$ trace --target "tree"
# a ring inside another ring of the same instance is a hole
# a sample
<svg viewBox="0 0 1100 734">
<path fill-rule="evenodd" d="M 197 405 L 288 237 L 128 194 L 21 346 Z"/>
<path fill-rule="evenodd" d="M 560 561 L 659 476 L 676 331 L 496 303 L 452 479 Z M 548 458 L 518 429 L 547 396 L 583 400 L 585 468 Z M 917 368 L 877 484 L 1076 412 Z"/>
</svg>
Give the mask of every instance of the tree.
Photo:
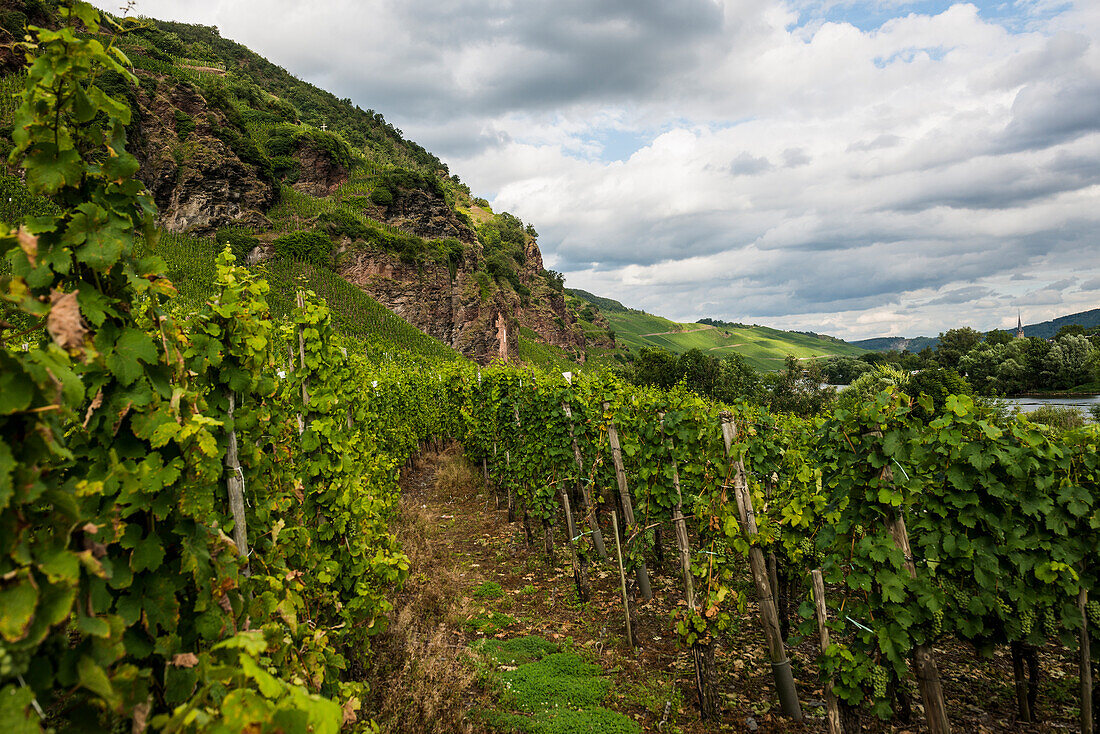
<svg viewBox="0 0 1100 734">
<path fill-rule="evenodd" d="M 984 340 L 986 344 L 993 345 L 998 345 L 1010 343 L 1015 337 L 1008 332 L 1000 329 L 994 329 L 994 330 L 987 332 Z"/>
<path fill-rule="evenodd" d="M 1056 389 L 1068 389 L 1080 384 L 1090 381 L 1094 362 L 1094 350 L 1088 338 L 1082 335 L 1070 335 L 1057 340 L 1050 349 L 1043 364 L 1042 376 L 1047 385 Z"/>
<path fill-rule="evenodd" d="M 861 375 L 871 370 L 871 365 L 865 360 L 841 356 L 830 359 L 822 368 L 823 375 L 830 384 L 841 385 L 849 385 Z"/>
<path fill-rule="evenodd" d="M 677 363 L 677 356 L 670 351 L 656 347 L 646 347 L 641 349 L 635 362 L 633 379 L 636 383 L 656 386 L 667 389 L 678 383 L 680 376 Z"/>
<path fill-rule="evenodd" d="M 952 329 L 939 335 L 939 344 L 936 351 L 936 360 L 942 367 L 955 367 L 961 358 L 969 352 L 982 341 L 982 334 L 968 326 L 963 328 Z"/>
<path fill-rule="evenodd" d="M 810 416 L 819 413 L 825 409 L 836 399 L 836 389 L 825 385 L 822 367 L 816 360 L 811 360 L 804 366 L 794 355 L 787 355 L 785 363 L 785 370 L 780 373 L 766 375 L 765 386 L 768 390 L 768 405 L 773 411 L 794 413 L 799 415 Z"/>
<path fill-rule="evenodd" d="M 680 379 L 684 380 L 688 387 L 704 395 L 712 395 L 717 384 L 720 372 L 719 362 L 717 358 L 704 354 L 700 349 L 696 348 L 686 352 L 679 357 L 677 365 Z"/>
<path fill-rule="evenodd" d="M 944 408 L 948 395 L 973 395 L 973 390 L 968 382 L 955 370 L 934 365 L 923 369 L 909 378 L 908 392 L 913 397 L 918 397 L 923 394 L 932 398 L 934 408 L 932 415 L 922 415 L 926 420 L 940 414 Z M 923 413 L 923 410 L 917 412 Z"/>
<path fill-rule="evenodd" d="M 734 353 L 720 361 L 720 375 L 712 397 L 725 402 L 731 402 L 740 399 L 755 403 L 760 401 L 761 397 L 762 385 L 759 374 L 745 360 L 740 354 Z"/>
</svg>

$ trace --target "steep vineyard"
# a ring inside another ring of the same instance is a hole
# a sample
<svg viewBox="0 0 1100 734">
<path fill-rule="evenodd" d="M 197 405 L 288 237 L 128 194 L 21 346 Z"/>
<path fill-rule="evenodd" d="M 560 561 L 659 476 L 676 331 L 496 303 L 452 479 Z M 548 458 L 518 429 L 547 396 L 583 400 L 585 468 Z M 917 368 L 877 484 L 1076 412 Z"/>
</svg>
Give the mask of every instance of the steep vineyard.
<svg viewBox="0 0 1100 734">
<path fill-rule="evenodd" d="M 13 120 L 15 153 L 25 172 L 25 198 L 12 181 L 8 215 L 22 221 L 0 232 L 0 320 L 0 720 L 15 732 L 51 729 L 201 731 L 374 731 L 361 669 L 410 569 L 391 531 L 401 468 L 427 439 L 457 438 L 550 564 L 566 556 L 580 603 L 597 583 L 621 584 L 626 646 L 632 649 L 632 601 L 653 595 L 650 573 L 672 541 L 681 588 L 669 626 L 690 657 L 695 703 L 703 720 L 722 726 L 718 676 L 724 663 L 759 664 L 747 648 L 726 649 L 744 624 L 767 655 L 780 712 L 791 721 L 802 721 L 805 690 L 823 690 L 831 731 L 855 731 L 874 717 L 913 717 L 908 682 L 916 681 L 928 731 L 951 729 L 944 691 L 967 683 L 940 666 L 935 646 L 963 642 L 982 652 L 1007 645 L 1017 665 L 1013 689 L 1021 722 L 1037 717 L 1039 648 L 1060 644 L 1080 656 L 1075 688 L 1082 731 L 1091 727 L 1100 611 L 1100 427 L 1058 433 L 952 395 L 939 412 L 928 398 L 884 391 L 857 408 L 805 419 L 705 400 L 682 388 L 669 391 L 632 387 L 603 372 L 577 377 L 500 365 L 480 369 L 397 318 L 328 270 L 288 257 L 249 271 L 208 239 L 156 234 L 153 205 L 125 143 L 131 109 L 96 84 L 105 70 L 126 77 L 125 58 L 97 32 L 107 19 L 85 2 L 72 3 L 83 30 L 38 30 L 38 50 Z M 790 651 L 796 633 L 820 641 L 821 655 L 797 658 Z M 537 354 L 547 366 L 564 366 L 560 353 Z M 740 614 L 755 604 L 759 622 Z"/>
</svg>

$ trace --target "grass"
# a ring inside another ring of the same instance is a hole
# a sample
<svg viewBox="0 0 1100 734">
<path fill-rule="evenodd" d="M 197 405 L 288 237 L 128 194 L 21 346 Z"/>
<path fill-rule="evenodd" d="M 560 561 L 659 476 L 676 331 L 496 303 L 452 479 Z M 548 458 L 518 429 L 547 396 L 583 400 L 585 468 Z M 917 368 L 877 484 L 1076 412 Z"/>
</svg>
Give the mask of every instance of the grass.
<svg viewBox="0 0 1100 734">
<path fill-rule="evenodd" d="M 256 268 L 272 287 L 267 299 L 274 319 L 286 319 L 295 309 L 295 295 L 298 289 L 311 290 L 326 301 L 332 312 L 337 330 L 362 342 L 369 353 L 380 359 L 402 352 L 448 361 L 464 359 L 455 350 L 412 326 L 377 302 L 360 289 L 326 268 L 279 258 Z M 200 308 L 214 294 L 216 244 L 213 239 L 165 232 L 161 235 L 155 251 L 167 264 L 169 277 L 180 291 L 172 306 L 180 313 L 190 313 Z"/>
<path fill-rule="evenodd" d="M 518 339 L 518 355 L 520 360 L 549 372 L 562 372 L 571 371 L 576 372 L 580 367 L 564 349 L 539 342 L 537 333 L 527 327 L 521 327 Z"/>
<path fill-rule="evenodd" d="M 499 611 L 487 610 L 469 617 L 463 624 L 463 628 L 470 633 L 477 633 L 492 636 L 517 623 L 516 619 Z"/>
<path fill-rule="evenodd" d="M 803 358 L 841 355 L 856 356 L 867 351 L 854 346 L 793 332 L 788 332 L 763 326 L 710 328 L 704 325 L 680 323 L 642 312 L 622 311 L 610 311 L 605 314 L 618 342 L 633 349 L 645 347 L 661 347 L 679 354 L 697 348 L 713 356 L 723 357 L 733 352 L 740 354 L 754 369 L 770 371 L 781 369 L 787 355 Z"/>
<path fill-rule="evenodd" d="M 502 597 L 504 592 L 500 584 L 494 581 L 486 581 L 474 588 L 472 592 L 473 597 L 479 599 L 497 599 Z"/>
<path fill-rule="evenodd" d="M 636 734 L 642 730 L 633 720 L 602 706 L 611 690 L 611 682 L 605 678 L 601 667 L 587 662 L 575 653 L 560 651 L 557 645 L 537 636 L 527 636 L 505 641 L 492 640 L 482 643 L 477 649 L 499 672 L 489 677 L 499 689 L 501 709 L 482 711 L 483 720 L 496 730 L 541 734 L 579 734 L 583 732 L 606 732 L 610 734 Z"/>
<path fill-rule="evenodd" d="M 560 649 L 557 645 L 537 636 L 526 636 L 504 640 L 486 640 L 478 645 L 477 649 L 493 663 L 499 666 L 516 666 L 538 661 Z"/>
</svg>

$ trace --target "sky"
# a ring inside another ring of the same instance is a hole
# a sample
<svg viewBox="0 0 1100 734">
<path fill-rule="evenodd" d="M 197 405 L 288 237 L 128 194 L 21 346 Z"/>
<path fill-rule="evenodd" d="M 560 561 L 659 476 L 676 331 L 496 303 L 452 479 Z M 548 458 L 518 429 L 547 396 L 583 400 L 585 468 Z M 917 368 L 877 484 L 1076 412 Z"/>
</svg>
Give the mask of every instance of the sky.
<svg viewBox="0 0 1100 734">
<path fill-rule="evenodd" d="M 378 113 L 443 160 L 474 192 L 536 227 L 547 267 L 565 273 L 566 283 L 681 322 L 706 317 L 832 334 L 844 338 L 932 335 L 959 325 L 981 329 L 1014 327 L 1019 312 L 1027 324 L 1100 306 L 1100 3 L 1095 0 L 983 0 L 967 3 L 896 0 L 351 0 L 303 3 L 286 0 L 137 0 L 135 13 L 214 26 L 303 79 Z"/>
</svg>

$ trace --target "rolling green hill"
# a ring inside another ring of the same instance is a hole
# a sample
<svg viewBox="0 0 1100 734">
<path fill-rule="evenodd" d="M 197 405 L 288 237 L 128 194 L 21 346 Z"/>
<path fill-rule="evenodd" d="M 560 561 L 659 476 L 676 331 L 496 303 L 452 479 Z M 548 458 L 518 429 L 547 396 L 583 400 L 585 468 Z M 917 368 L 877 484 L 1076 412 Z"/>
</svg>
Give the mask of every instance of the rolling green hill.
<svg viewBox="0 0 1100 734">
<path fill-rule="evenodd" d="M 832 356 L 858 356 L 867 350 L 831 338 L 780 330 L 758 325 L 736 325 L 717 322 L 719 326 L 700 323 L 679 323 L 641 311 L 627 308 L 617 301 L 593 296 L 585 291 L 571 290 L 569 294 L 588 301 L 598 308 L 608 321 L 618 344 L 635 351 L 644 347 L 660 347 L 679 354 L 697 348 L 710 355 L 721 357 L 737 352 L 755 369 L 768 371 L 780 369 L 787 355 L 793 355 L 801 359 Z"/>
</svg>

